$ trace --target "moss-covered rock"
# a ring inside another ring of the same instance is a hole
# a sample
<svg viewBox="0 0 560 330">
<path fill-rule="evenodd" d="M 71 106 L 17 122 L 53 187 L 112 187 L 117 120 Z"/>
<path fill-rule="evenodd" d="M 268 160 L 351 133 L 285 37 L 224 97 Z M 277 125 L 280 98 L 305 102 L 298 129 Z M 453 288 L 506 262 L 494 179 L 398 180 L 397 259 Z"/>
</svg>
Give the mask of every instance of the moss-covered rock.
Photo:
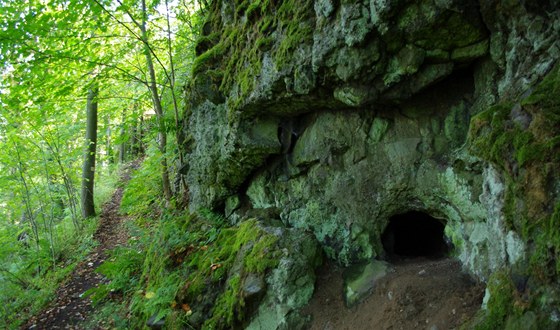
<svg viewBox="0 0 560 330">
<path fill-rule="evenodd" d="M 527 295 L 527 304 L 540 315 L 534 323 L 550 327 L 548 321 L 542 319 L 542 313 L 556 313 L 554 305 L 559 300 L 556 284 L 560 275 L 557 256 L 560 252 L 560 205 L 558 201 L 559 195 L 555 187 L 560 179 L 560 160 L 558 156 L 560 151 L 560 99 L 558 95 L 560 88 L 560 66 L 556 66 L 546 77 L 528 96 L 518 103 L 502 103 L 473 118 L 470 135 L 472 151 L 497 166 L 505 179 L 504 198 L 504 218 L 507 227 L 511 228 L 526 242 L 531 242 L 524 261 L 515 270 L 531 277 L 536 290 Z M 506 315 L 492 313 L 492 309 L 499 309 L 501 305 L 510 305 L 492 300 L 488 302 L 489 310 L 485 323 L 504 322 L 511 324 L 525 322 L 527 318 L 533 319 L 532 314 L 517 315 L 518 319 L 506 318 Z"/>
<path fill-rule="evenodd" d="M 504 319 L 500 305 L 507 309 L 520 300 L 513 291 L 513 299 L 501 299 L 497 293 L 489 302 L 488 324 L 507 326 L 545 324 L 542 320 L 560 313 L 552 307 L 558 300 L 558 241 L 559 160 L 558 70 L 550 70 L 560 57 L 558 35 L 560 8 L 545 1 L 546 11 L 520 1 L 458 1 L 454 0 L 258 1 L 225 0 L 212 2 L 193 71 L 193 79 L 187 95 L 191 101 L 184 131 L 192 137 L 185 147 L 191 208 L 209 207 L 225 211 L 233 224 L 251 214 L 277 213 L 285 226 L 310 233 L 328 257 L 346 265 L 384 255 L 380 237 L 392 215 L 418 209 L 446 222 L 445 233 L 455 246 L 454 254 L 478 279 L 491 282 L 501 275 L 526 277 L 531 285 L 529 306 Z M 302 297 L 282 298 L 280 306 L 291 305 L 290 309 L 274 308 L 275 298 L 267 296 L 251 326 L 301 324 L 296 311 L 311 291 L 308 275 Z M 229 284 L 237 293 L 244 284 L 233 277 Z M 510 284 L 499 285 L 488 291 L 507 293 Z M 272 291 L 279 297 L 292 297 L 277 287 Z M 291 277 L 279 270 L 273 275 L 280 279 Z M 288 263 L 280 262 L 277 269 L 291 269 Z M 233 300 L 226 297 L 223 301 L 225 307 Z"/>
<path fill-rule="evenodd" d="M 193 82 L 189 88 L 192 109 L 186 130 L 194 137 L 185 147 L 193 153 L 185 158 L 191 160 L 189 179 L 190 193 L 194 208 L 220 205 L 228 195 L 240 186 L 249 174 L 271 154 L 279 153 L 275 148 L 261 148 L 249 150 L 238 142 L 238 134 L 253 124 L 254 117 L 276 117 L 293 116 L 311 111 L 316 108 L 363 107 L 379 99 L 397 101 L 409 97 L 449 75 L 453 67 L 453 58 L 439 56 L 440 64 L 425 65 L 427 54 L 432 54 L 431 61 L 437 51 L 457 51 L 457 61 L 473 60 L 484 55 L 486 50 L 474 45 L 486 37 L 480 18 L 474 16 L 468 5 L 443 6 L 426 1 L 420 5 L 413 3 L 390 4 L 361 1 L 336 3 L 331 1 L 237 1 L 214 1 L 208 11 L 208 18 L 196 47 L 198 55 L 193 66 Z M 395 30 L 386 31 L 379 35 L 375 28 L 398 17 L 402 18 Z M 437 43 L 405 40 L 412 32 L 431 36 Z M 208 127 L 222 127 L 220 133 L 200 130 L 200 125 Z M 445 26 L 445 36 L 434 35 L 434 31 L 442 32 L 441 26 Z M 457 6 L 464 10 L 464 17 L 457 13 Z M 417 19 L 425 16 L 431 18 L 421 22 Z M 216 180 L 209 173 L 218 173 Z"/>
</svg>

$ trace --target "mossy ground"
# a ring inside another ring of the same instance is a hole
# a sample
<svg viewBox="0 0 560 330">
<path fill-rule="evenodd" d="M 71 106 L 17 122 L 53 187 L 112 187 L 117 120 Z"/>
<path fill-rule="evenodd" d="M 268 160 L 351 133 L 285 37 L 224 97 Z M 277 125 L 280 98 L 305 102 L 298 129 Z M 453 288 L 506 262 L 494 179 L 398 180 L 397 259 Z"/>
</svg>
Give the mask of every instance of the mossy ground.
<svg viewBox="0 0 560 330">
<path fill-rule="evenodd" d="M 143 167 L 134 176 L 129 187 L 138 198 L 127 202 L 125 210 L 137 210 L 135 223 L 129 228 L 131 237 L 128 247 L 117 248 L 110 259 L 99 267 L 98 271 L 108 277 L 112 282 L 91 292 L 96 303 L 105 302 L 104 306 L 112 311 L 110 325 L 117 328 L 145 328 L 148 321 L 164 320 L 170 328 L 199 327 L 210 329 L 229 328 L 239 325 L 244 321 L 245 307 L 242 284 L 248 273 L 262 277 L 279 263 L 280 252 L 277 247 L 278 237 L 265 231 L 256 220 L 247 220 L 236 226 L 229 226 L 223 218 L 208 211 L 194 214 L 167 210 L 154 212 L 139 204 L 149 204 L 151 209 L 155 209 L 153 190 L 149 188 L 160 178 L 146 174 L 151 171 L 152 162 L 148 159 Z M 116 296 L 124 298 L 124 305 L 109 301 Z M 144 179 L 142 186 L 134 184 L 134 179 Z"/>
<path fill-rule="evenodd" d="M 526 296 L 523 305 L 513 299 L 520 291 L 510 286 L 492 290 L 492 282 L 489 288 L 494 297 L 490 299 L 486 319 L 483 323 L 485 329 L 508 323 L 508 327 L 515 327 L 515 320 L 510 315 L 511 304 L 527 307 L 516 314 L 521 322 L 527 322 L 527 317 L 522 317 L 525 310 L 534 310 L 538 315 L 560 303 L 560 288 L 558 284 L 560 277 L 560 203 L 552 185 L 560 180 L 560 66 L 556 66 L 528 97 L 518 103 L 502 103 L 474 117 L 471 123 L 470 140 L 471 151 L 494 164 L 504 175 L 506 186 L 504 211 L 507 226 L 518 233 L 528 244 L 530 258 L 525 265 L 514 267 L 514 271 L 530 278 L 534 288 L 532 292 L 523 292 Z M 539 316 L 533 321 L 541 328 L 550 328 L 550 320 Z M 505 283 L 505 277 L 501 275 L 499 283 Z"/>
<path fill-rule="evenodd" d="M 134 246 L 116 250 L 113 257 L 98 269 L 111 280 L 111 284 L 96 291 L 96 300 L 103 300 L 109 292 L 122 293 L 129 302 L 131 317 L 125 327 L 142 328 L 149 319 L 158 320 L 166 320 L 167 324 L 186 325 L 211 329 L 230 328 L 244 321 L 245 314 L 244 309 L 245 305 L 241 286 L 247 273 L 263 274 L 277 265 L 280 256 L 275 251 L 277 237 L 266 233 L 258 226 L 255 220 L 244 221 L 239 227 L 223 227 L 200 215 L 164 215 L 162 219 L 145 224 L 150 227 L 148 231 L 138 230 L 147 237 L 134 236 Z M 242 249 L 246 250 L 240 270 L 232 271 L 237 255 Z"/>
</svg>

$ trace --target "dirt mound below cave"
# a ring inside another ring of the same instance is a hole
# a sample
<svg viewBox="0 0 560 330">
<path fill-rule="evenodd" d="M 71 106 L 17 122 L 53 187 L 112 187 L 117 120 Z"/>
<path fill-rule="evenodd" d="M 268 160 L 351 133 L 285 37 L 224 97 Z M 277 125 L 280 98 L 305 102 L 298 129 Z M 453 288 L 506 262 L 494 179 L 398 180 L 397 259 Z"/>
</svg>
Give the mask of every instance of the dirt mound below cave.
<svg viewBox="0 0 560 330">
<path fill-rule="evenodd" d="M 341 269 L 333 264 L 326 264 L 319 272 L 315 293 L 310 303 L 303 312 L 312 316 L 311 329 L 317 330 L 362 329 L 451 329 L 458 328 L 478 311 L 481 305 L 485 286 L 476 283 L 467 275 L 462 272 L 459 262 L 448 258 L 436 260 L 417 258 L 392 263 L 394 271 L 378 281 L 371 295 L 353 308 L 346 308 L 343 297 L 343 287 L 344 283 Z"/>
</svg>

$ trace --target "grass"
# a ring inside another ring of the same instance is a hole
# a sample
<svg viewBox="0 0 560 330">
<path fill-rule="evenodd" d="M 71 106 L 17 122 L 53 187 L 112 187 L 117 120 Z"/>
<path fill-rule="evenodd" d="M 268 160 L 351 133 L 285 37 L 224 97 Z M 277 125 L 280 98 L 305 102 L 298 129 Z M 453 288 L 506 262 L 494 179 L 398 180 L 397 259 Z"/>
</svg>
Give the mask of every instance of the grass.
<svg viewBox="0 0 560 330">
<path fill-rule="evenodd" d="M 256 220 L 248 220 L 237 226 L 230 226 L 224 218 L 207 210 L 191 213 L 159 207 L 161 195 L 158 171 L 159 162 L 157 152 L 148 155 L 141 168 L 134 172 L 124 192 L 121 211 L 135 217 L 129 226 L 130 239 L 127 247 L 115 248 L 110 258 L 96 270 L 111 280 L 108 284 L 88 292 L 100 311 L 93 320 L 106 320 L 107 326 L 119 329 L 144 328 L 148 322 L 164 320 L 169 327 L 190 327 L 211 329 L 233 327 L 243 322 L 245 305 L 241 290 L 245 276 L 249 273 L 262 276 L 277 265 L 281 254 L 276 247 L 278 236 L 267 233 Z M 116 315 L 107 320 L 106 315 Z"/>
<path fill-rule="evenodd" d="M 30 240 L 27 244 L 18 241 L 18 235 L 22 232 L 21 225 L 5 223 L 0 224 L 0 244 L 2 248 L 0 252 L 0 329 L 17 329 L 33 315 L 37 314 L 53 299 L 58 287 L 72 272 L 76 266 L 97 244 L 93 239 L 93 234 L 97 228 L 98 218 L 80 219 L 80 228 L 77 228 L 70 215 L 68 210 L 53 213 L 55 218 L 47 219 L 41 216 L 37 217 L 39 241 Z M 116 169 L 114 168 L 103 169 L 96 180 L 95 201 L 99 210 L 101 205 L 110 199 L 117 183 Z"/>
</svg>

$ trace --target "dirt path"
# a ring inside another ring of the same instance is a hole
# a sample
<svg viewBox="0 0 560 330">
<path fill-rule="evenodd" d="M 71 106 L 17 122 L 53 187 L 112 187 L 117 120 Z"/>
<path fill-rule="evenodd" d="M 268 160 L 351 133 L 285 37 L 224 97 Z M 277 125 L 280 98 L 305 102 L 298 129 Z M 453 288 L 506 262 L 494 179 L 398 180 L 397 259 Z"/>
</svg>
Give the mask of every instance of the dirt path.
<svg viewBox="0 0 560 330">
<path fill-rule="evenodd" d="M 313 319 L 311 329 L 315 330 L 370 329 L 388 329 L 397 330 L 422 329 L 438 330 L 458 328 L 475 314 L 480 307 L 484 291 L 484 287 L 475 283 L 462 272 L 459 262 L 449 259 L 432 260 L 417 259 L 393 263 L 394 271 L 378 282 L 371 295 L 358 305 L 350 309 L 346 308 L 342 297 L 343 287 L 342 272 L 338 267 L 331 265 L 325 266 L 318 278 L 316 292 L 309 305 L 304 312 L 311 315 Z"/>
<path fill-rule="evenodd" d="M 79 325 L 90 316 L 93 309 L 89 298 L 83 298 L 82 294 L 89 289 L 97 286 L 105 281 L 102 275 L 96 273 L 95 269 L 105 261 L 108 251 L 127 242 L 127 232 L 122 224 L 127 218 L 118 214 L 124 188 L 118 187 L 109 201 L 103 205 L 98 227 L 93 238 L 98 242 L 98 246 L 88 255 L 86 259 L 79 263 L 69 278 L 57 291 L 55 300 L 44 310 L 38 315 L 32 317 L 22 329 L 80 329 L 84 327 Z M 121 181 L 126 182 L 130 179 L 129 173 L 133 168 L 137 168 L 139 162 L 134 162 L 123 174 Z"/>
</svg>

